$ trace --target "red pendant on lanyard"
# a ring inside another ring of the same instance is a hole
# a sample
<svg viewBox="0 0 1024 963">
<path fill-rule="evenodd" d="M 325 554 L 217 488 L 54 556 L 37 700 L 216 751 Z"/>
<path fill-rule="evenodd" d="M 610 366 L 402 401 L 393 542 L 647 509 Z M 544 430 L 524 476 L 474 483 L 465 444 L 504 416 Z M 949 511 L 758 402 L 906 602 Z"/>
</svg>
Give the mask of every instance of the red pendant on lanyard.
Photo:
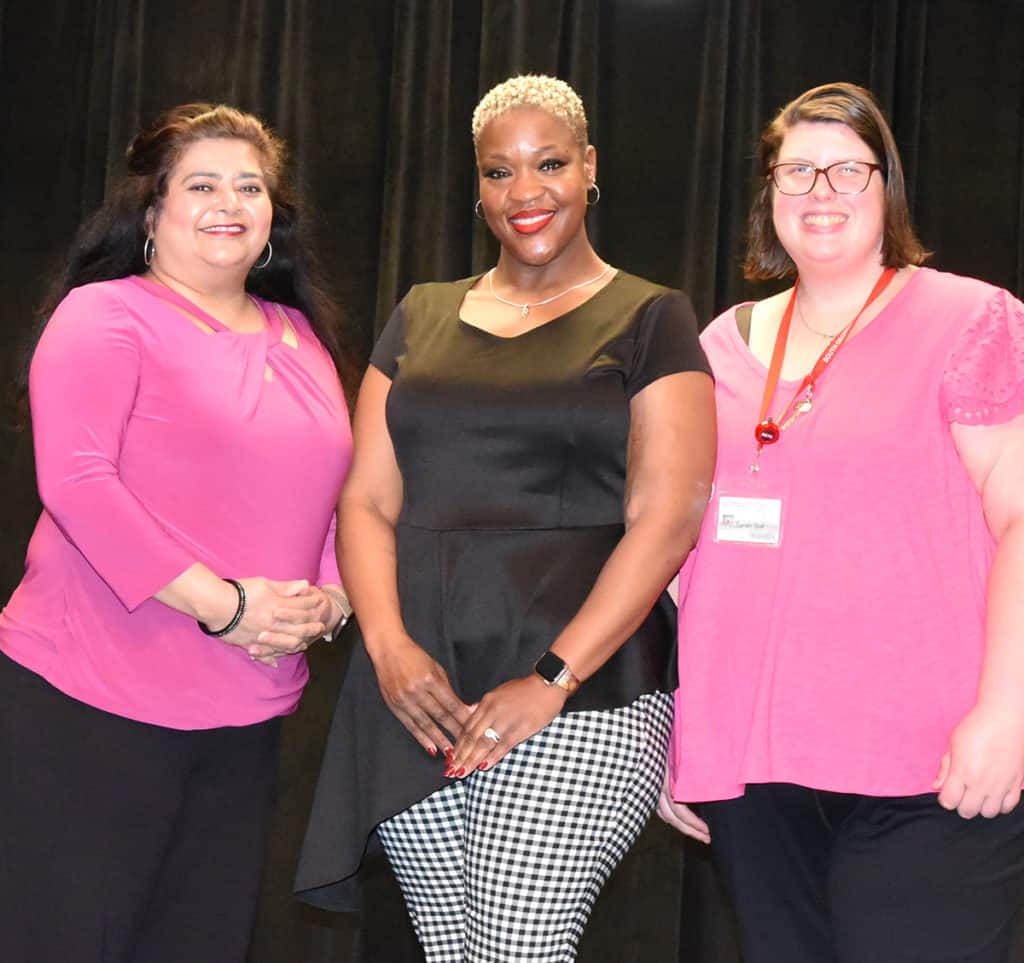
<svg viewBox="0 0 1024 963">
<path fill-rule="evenodd" d="M 833 337 L 809 373 L 803 380 L 793 397 L 777 419 L 768 416 L 768 409 L 773 399 L 780 376 L 800 279 L 795 282 L 792 293 L 781 320 L 774 346 L 763 396 L 759 419 L 754 432 L 758 454 L 763 446 L 773 444 L 779 440 L 782 431 L 798 414 L 809 410 L 816 383 L 843 346 L 862 315 L 888 286 L 897 272 L 897 268 L 887 268 L 880 276 L 864 304 L 855 317 Z"/>
</svg>

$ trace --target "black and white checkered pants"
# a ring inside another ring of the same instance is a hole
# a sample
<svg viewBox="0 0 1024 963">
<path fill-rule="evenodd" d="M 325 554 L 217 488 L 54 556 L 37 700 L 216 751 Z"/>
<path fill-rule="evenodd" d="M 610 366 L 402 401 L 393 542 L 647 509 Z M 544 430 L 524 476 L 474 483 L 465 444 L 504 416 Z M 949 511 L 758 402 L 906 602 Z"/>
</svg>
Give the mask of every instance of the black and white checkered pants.
<svg viewBox="0 0 1024 963">
<path fill-rule="evenodd" d="M 429 963 L 564 963 L 575 960 L 578 942 L 600 889 L 637 837 L 655 805 L 662 781 L 673 709 L 671 695 L 654 692 L 623 708 L 565 714 L 511 751 L 496 767 L 454 782 L 380 825 L 377 830 L 403 891 L 410 916 Z"/>
</svg>

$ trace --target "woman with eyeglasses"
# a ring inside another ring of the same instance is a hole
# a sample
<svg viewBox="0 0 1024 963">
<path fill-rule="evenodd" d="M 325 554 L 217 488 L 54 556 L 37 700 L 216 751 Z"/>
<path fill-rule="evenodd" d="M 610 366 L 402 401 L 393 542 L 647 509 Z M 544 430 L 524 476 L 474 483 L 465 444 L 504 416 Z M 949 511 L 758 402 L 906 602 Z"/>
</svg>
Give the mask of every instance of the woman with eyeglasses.
<svg viewBox="0 0 1024 963">
<path fill-rule="evenodd" d="M 774 297 L 729 309 L 709 326 L 701 340 L 715 372 L 719 443 L 715 488 L 697 549 L 683 569 L 679 634 L 680 677 L 668 780 L 658 811 L 684 832 L 709 842 L 737 908 L 745 963 L 1009 963 L 1013 919 L 1024 895 L 1024 582 L 1024 306 L 1004 289 L 920 266 L 926 255 L 910 224 L 900 161 L 885 119 L 868 90 L 839 82 L 809 90 L 783 109 L 763 133 L 758 154 L 766 179 L 753 207 L 746 273 L 752 279 L 793 277 L 793 284 Z M 682 803 L 702 803 L 699 817 Z"/>
</svg>

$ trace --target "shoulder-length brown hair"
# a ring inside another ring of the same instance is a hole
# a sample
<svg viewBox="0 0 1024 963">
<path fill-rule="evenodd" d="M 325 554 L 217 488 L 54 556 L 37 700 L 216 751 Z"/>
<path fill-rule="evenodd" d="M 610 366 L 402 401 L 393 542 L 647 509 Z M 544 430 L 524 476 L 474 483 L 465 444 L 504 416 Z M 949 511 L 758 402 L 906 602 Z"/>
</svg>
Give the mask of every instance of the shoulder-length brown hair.
<svg viewBox="0 0 1024 963">
<path fill-rule="evenodd" d="M 885 266 L 898 268 L 923 262 L 928 255 L 914 232 L 910 219 L 902 167 L 892 132 L 882 112 L 870 91 L 851 83 L 839 82 L 816 87 L 805 92 L 782 108 L 762 132 L 756 157 L 764 180 L 751 208 L 744 273 L 748 280 L 765 280 L 783 278 L 796 272 L 796 266 L 780 242 L 774 228 L 772 207 L 775 188 L 768 170 L 776 160 L 784 137 L 792 127 L 801 122 L 819 122 L 840 123 L 848 127 L 867 144 L 883 168 L 880 173 L 884 180 L 884 214 L 882 261 Z"/>
</svg>

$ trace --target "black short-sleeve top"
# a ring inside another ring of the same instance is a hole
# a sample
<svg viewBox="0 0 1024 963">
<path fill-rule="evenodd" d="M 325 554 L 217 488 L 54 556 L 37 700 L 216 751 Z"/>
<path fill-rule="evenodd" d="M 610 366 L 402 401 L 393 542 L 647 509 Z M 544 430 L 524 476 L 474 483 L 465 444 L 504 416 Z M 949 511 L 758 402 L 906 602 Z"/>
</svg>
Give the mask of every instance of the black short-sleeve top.
<svg viewBox="0 0 1024 963">
<path fill-rule="evenodd" d="M 404 499 L 397 531 L 400 598 L 406 623 L 417 623 L 420 636 L 445 635 L 439 645 L 426 644 L 448 669 L 462 698 L 477 700 L 488 688 L 529 669 L 581 605 L 624 529 L 624 496 L 631 398 L 662 376 L 691 371 L 710 373 L 687 296 L 621 271 L 606 286 L 577 308 L 517 337 L 493 336 L 458 317 L 462 300 L 477 278 L 415 286 L 394 311 L 372 354 L 371 364 L 393 380 L 386 404 L 387 423 L 403 482 Z M 571 699 L 567 711 L 625 704 L 642 693 L 674 685 L 674 618 L 665 598 L 630 642 Z M 438 583 L 436 592 L 422 587 L 432 577 Z"/>
<path fill-rule="evenodd" d="M 427 284 L 414 287 L 393 313 L 373 352 L 371 363 L 394 381 L 387 403 L 387 421 L 406 489 L 402 521 L 429 527 L 557 527 L 622 523 L 630 399 L 653 381 L 675 372 L 710 370 L 699 343 L 693 311 L 686 295 L 620 272 L 605 288 L 575 310 L 514 338 L 497 337 L 458 318 L 458 307 L 475 278 L 449 284 Z"/>
</svg>

